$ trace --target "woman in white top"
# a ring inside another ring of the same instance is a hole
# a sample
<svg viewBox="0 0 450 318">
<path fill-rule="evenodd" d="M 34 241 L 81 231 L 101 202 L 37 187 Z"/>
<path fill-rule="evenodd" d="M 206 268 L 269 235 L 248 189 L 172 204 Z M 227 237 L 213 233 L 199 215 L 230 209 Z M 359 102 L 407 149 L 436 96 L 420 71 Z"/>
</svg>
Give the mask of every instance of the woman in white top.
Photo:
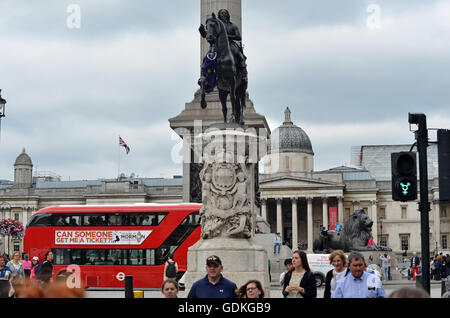
<svg viewBox="0 0 450 318">
<path fill-rule="evenodd" d="M 348 268 L 347 267 L 348 263 L 347 258 L 345 254 L 342 250 L 335 250 L 330 254 L 329 258 L 330 264 L 335 267 L 327 273 L 325 281 L 325 285 L 324 298 L 331 298 L 332 293 L 335 291 L 338 282 L 346 276 L 348 272 Z"/>
</svg>

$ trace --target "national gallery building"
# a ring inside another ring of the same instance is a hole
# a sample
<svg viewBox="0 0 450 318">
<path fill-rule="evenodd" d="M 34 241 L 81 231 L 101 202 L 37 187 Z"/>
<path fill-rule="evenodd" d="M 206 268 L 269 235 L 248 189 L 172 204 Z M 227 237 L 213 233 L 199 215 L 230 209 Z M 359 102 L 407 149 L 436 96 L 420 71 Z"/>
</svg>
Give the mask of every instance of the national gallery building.
<svg viewBox="0 0 450 318">
<path fill-rule="evenodd" d="M 265 222 L 272 233 L 280 233 L 283 240 L 294 249 L 299 245 L 311 252 L 314 239 L 322 226 L 333 229 L 336 224 L 343 224 L 356 209 L 364 209 L 373 221 L 372 232 L 376 244 L 388 246 L 396 253 L 420 251 L 420 215 L 417 202 L 392 202 L 390 152 L 409 151 L 411 145 L 385 145 L 352 147 L 352 167 L 341 166 L 322 171 L 314 171 L 314 153 L 311 141 L 306 132 L 291 121 L 291 112 L 287 107 L 283 124 L 273 131 L 269 140 L 268 153 L 263 159 L 264 173 L 259 174 L 259 185 L 261 200 L 260 221 Z M 26 224 L 33 213 L 47 206 L 60 205 L 159 203 L 176 203 L 183 201 L 183 178 L 179 175 L 171 179 L 161 178 L 136 178 L 132 176 L 113 179 L 62 181 L 59 176 L 49 173 L 33 173 L 33 162 L 24 149 L 13 164 L 14 181 L 0 179 L 0 218 L 10 218 L 18 220 Z M 431 144 L 428 148 L 429 198 L 431 204 L 430 219 L 430 250 L 449 253 L 448 241 L 450 232 L 450 210 L 448 205 L 440 203 L 437 173 L 437 144 Z M 7 251 L 9 245 L 12 250 L 22 250 L 22 241 L 13 239 L 9 242 L 0 236 L 0 253 Z"/>
</svg>

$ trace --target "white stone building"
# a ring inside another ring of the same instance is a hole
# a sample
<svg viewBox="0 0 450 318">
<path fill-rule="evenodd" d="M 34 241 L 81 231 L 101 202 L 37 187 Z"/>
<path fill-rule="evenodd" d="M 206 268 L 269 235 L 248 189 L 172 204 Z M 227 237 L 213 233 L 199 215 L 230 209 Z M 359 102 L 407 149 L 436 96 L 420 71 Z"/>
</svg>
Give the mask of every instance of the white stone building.
<svg viewBox="0 0 450 318">
<path fill-rule="evenodd" d="M 330 207 L 337 210 L 337 222 L 343 225 L 351 213 L 357 209 L 364 209 L 374 222 L 372 229 L 374 240 L 377 244 L 391 247 L 394 252 L 421 251 L 420 215 L 417 202 L 398 202 L 392 200 L 390 152 L 409 151 L 412 145 L 387 145 L 354 147 L 352 151 L 352 167 L 341 166 L 323 171 L 314 171 L 314 154 L 311 142 L 306 132 L 291 121 L 289 108 L 286 108 L 284 123 L 272 132 L 268 153 L 264 160 L 264 173 L 260 175 L 260 189 L 262 202 L 261 215 L 269 223 L 272 233 L 280 232 L 284 241 L 295 249 L 299 243 L 306 243 L 310 252 L 315 237 L 319 233 L 320 225 L 328 227 L 330 218 Z M 429 199 L 431 203 L 430 220 L 430 251 L 449 251 L 448 241 L 450 232 L 449 204 L 439 203 L 439 193 L 437 173 L 437 146 L 431 143 L 428 149 Z"/>
<path fill-rule="evenodd" d="M 26 225 L 31 215 L 40 209 L 54 205 L 118 204 L 149 203 L 177 203 L 182 201 L 182 178 L 176 176 L 172 179 L 158 178 L 139 178 L 122 176 L 119 180 L 115 179 L 60 181 L 60 177 L 49 173 L 33 175 L 33 166 L 31 158 L 24 149 L 14 162 L 14 181 L 0 180 L 0 219 L 9 218 L 17 220 Z M 16 250 L 23 250 L 22 240 L 12 239 L 8 242 L 8 237 L 0 237 L 0 253 Z"/>
</svg>

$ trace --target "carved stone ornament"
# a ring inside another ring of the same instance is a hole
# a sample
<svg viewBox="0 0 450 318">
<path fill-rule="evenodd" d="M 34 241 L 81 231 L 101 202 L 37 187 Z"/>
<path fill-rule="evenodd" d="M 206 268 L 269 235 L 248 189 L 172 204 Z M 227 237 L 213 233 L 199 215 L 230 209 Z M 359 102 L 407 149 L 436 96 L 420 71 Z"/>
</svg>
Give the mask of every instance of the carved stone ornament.
<svg viewBox="0 0 450 318">
<path fill-rule="evenodd" d="M 251 204 L 248 194 L 248 181 L 249 175 L 245 164 L 238 164 L 219 162 L 205 162 L 204 166 L 200 173 L 200 177 L 202 181 L 202 196 L 203 206 L 200 212 L 202 229 L 202 238 L 205 239 L 221 236 L 226 237 L 240 237 L 247 238 L 251 237 Z"/>
</svg>

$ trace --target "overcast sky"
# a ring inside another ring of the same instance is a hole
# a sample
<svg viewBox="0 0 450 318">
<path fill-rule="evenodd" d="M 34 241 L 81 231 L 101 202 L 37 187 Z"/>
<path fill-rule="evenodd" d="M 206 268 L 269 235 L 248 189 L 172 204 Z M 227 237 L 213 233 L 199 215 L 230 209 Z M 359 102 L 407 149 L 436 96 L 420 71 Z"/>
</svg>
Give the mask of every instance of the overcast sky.
<svg viewBox="0 0 450 318">
<path fill-rule="evenodd" d="M 200 54 L 200 37 L 197 30 L 200 22 L 200 0 L 39 0 L 1 0 L 0 5 L 0 90 L 7 101 L 6 117 L 2 119 L 0 143 L 0 179 L 13 180 L 13 163 L 24 147 L 32 159 L 35 171 L 51 171 L 66 180 L 113 178 L 117 176 L 119 155 L 120 171 L 128 175 L 133 172 L 141 177 L 170 177 L 182 173 L 182 165 L 171 160 L 171 151 L 178 141 L 169 126 L 168 119 L 177 115 L 183 110 L 186 102 L 192 101 L 197 88 Z M 450 2 L 446 0 L 342 0 L 338 1 L 262 0 L 242 0 L 243 42 L 248 59 L 249 95 L 258 113 L 265 115 L 272 130 L 283 123 L 285 106 L 291 109 L 293 122 L 303 128 L 310 137 L 315 155 L 315 170 L 322 170 L 350 163 L 351 146 L 381 144 L 413 144 L 415 135 L 409 130 L 408 112 L 424 112 L 429 128 L 450 128 Z M 127 156 L 122 148 L 118 153 L 118 134 L 122 137 L 132 149 Z M 71 3 L 81 9 L 79 29 L 73 14 Z M 437 134 L 430 132 L 430 138 L 435 140 Z"/>
</svg>

